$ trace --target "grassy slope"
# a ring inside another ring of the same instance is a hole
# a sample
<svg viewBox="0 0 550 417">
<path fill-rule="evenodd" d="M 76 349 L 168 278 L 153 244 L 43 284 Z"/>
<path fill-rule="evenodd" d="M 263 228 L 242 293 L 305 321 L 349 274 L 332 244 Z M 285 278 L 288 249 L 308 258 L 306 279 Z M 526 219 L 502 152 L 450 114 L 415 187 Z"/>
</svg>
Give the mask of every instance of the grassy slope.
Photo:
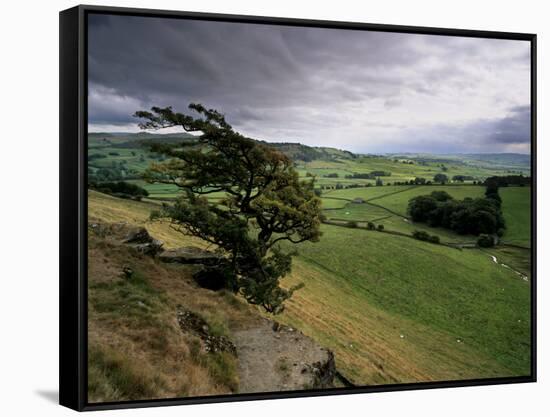
<svg viewBox="0 0 550 417">
<path fill-rule="evenodd" d="M 198 338 L 179 329 L 176 319 L 177 306 L 181 305 L 201 315 L 208 323 L 212 333 L 229 335 L 239 326 L 259 320 L 252 308 L 230 294 L 223 292 L 216 294 L 193 285 L 190 271 L 184 267 L 160 264 L 151 258 L 136 253 L 126 247 L 98 237 L 91 230 L 89 237 L 89 400 L 93 402 L 165 398 L 233 393 L 239 390 L 235 359 L 227 353 L 205 354 Z M 118 199 L 91 192 L 89 196 L 90 218 L 96 221 L 112 222 L 125 221 L 135 224 L 144 224 L 152 205 Z M 179 235 L 165 225 L 147 224 L 153 235 L 165 239 L 169 247 L 201 243 L 191 238 Z M 135 272 L 130 279 L 122 278 L 123 267 L 129 267 Z"/>
<path fill-rule="evenodd" d="M 502 207 L 507 227 L 503 240 L 508 243 L 511 243 L 527 247 L 530 247 L 531 230 L 531 187 L 503 187 L 498 190 L 502 199 Z"/>
<path fill-rule="evenodd" d="M 382 233 L 323 226 L 324 235 L 319 243 L 302 245 L 289 285 L 302 281 L 307 285 L 290 302 L 284 317 L 336 351 L 339 366 L 356 381 L 370 384 L 397 381 L 434 380 L 528 374 L 529 368 L 529 285 L 507 270 L 493 263 L 486 254 L 476 250 L 461 251 Z"/>
<path fill-rule="evenodd" d="M 476 251 L 460 251 L 381 233 L 327 226 L 323 226 L 324 235 L 319 243 L 301 245 L 291 276 L 283 280 L 285 286 L 304 281 L 307 287 L 295 294 L 282 318 L 335 351 L 338 365 L 346 375 L 360 383 L 369 384 L 412 381 L 454 379 L 524 374 L 528 372 L 529 286 L 507 270 L 491 262 L 487 254 Z M 146 219 L 154 204 L 128 201 L 90 192 L 90 217 L 107 221 L 127 221 L 138 224 L 146 224 L 151 233 L 173 247 L 200 242 L 180 235 L 164 224 L 147 224 Z M 434 258 L 443 260 L 434 265 Z"/>
</svg>

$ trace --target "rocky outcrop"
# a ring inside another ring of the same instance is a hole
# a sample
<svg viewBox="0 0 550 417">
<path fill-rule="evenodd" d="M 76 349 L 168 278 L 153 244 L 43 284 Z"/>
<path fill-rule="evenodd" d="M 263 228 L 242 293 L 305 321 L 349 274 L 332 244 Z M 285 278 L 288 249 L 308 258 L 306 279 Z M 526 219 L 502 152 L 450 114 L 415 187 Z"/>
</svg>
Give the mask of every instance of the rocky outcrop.
<svg viewBox="0 0 550 417">
<path fill-rule="evenodd" d="M 144 227 L 134 226 L 124 223 L 101 223 L 91 222 L 89 225 L 89 230 L 98 236 L 111 239 L 119 243 L 125 244 L 137 251 L 146 255 L 155 256 L 162 251 L 163 242 L 152 237 Z"/>
<path fill-rule="evenodd" d="M 292 327 L 282 325 L 271 320 L 263 319 L 260 325 L 233 333 L 233 340 L 236 346 L 239 359 L 240 392 L 263 392 L 327 388 L 332 387 L 336 371 L 334 355 L 331 351 L 320 346 L 311 339 Z"/>
<path fill-rule="evenodd" d="M 137 230 L 130 231 L 126 238 L 124 242 L 139 252 L 150 256 L 154 256 L 162 251 L 163 242 L 159 240 L 153 238 L 149 235 L 148 231 L 144 228 L 137 228 Z"/>
<path fill-rule="evenodd" d="M 223 268 L 227 261 L 220 255 L 216 253 L 195 247 L 189 246 L 175 249 L 166 250 L 159 254 L 159 258 L 162 262 L 189 265 L 196 265 L 200 267 L 192 274 L 194 280 L 200 287 L 216 291 L 226 288 L 226 279 Z"/>
<path fill-rule="evenodd" d="M 191 264 L 214 265 L 218 264 L 222 258 L 218 255 L 216 253 L 191 246 L 187 247 L 182 247 L 175 249 L 166 250 L 159 254 L 159 259 L 164 262 L 169 263 Z"/>
<path fill-rule="evenodd" d="M 294 328 L 263 318 L 251 326 L 232 332 L 231 337 L 212 334 L 208 323 L 197 314 L 180 306 L 177 312 L 177 320 L 182 331 L 199 337 L 206 352 L 228 352 L 238 357 L 239 393 L 332 388 L 337 371 L 336 370 L 334 355 L 331 351 L 320 346 L 310 338 Z"/>
<path fill-rule="evenodd" d="M 177 312 L 177 318 L 180 329 L 184 332 L 193 334 L 199 337 L 203 342 L 205 351 L 210 353 L 223 352 L 228 352 L 234 355 L 238 354 L 237 353 L 235 345 L 226 337 L 222 335 L 215 335 L 211 334 L 209 325 L 205 320 L 195 313 L 182 307 L 180 307 Z"/>
</svg>

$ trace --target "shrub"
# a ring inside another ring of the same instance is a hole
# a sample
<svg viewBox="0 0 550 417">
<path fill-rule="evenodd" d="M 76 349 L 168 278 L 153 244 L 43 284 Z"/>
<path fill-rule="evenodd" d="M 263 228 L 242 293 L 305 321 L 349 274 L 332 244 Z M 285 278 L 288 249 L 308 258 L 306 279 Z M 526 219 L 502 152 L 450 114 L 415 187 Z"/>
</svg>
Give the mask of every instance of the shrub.
<svg viewBox="0 0 550 417">
<path fill-rule="evenodd" d="M 440 239 L 439 236 L 435 235 L 431 235 L 433 236 L 430 236 L 429 241 L 432 243 L 438 244 L 440 243 Z"/>
<path fill-rule="evenodd" d="M 412 234 L 413 237 L 418 240 L 425 241 L 433 243 L 438 244 L 440 243 L 440 239 L 439 237 L 435 235 L 431 235 L 424 231 L 415 230 Z"/>
<path fill-rule="evenodd" d="M 415 230 L 412 234 L 412 236 L 416 239 L 424 241 L 428 241 L 430 237 L 430 236 L 427 232 L 423 231 Z"/>
<path fill-rule="evenodd" d="M 95 189 L 101 192 L 117 196 L 124 198 L 131 198 L 140 199 L 149 195 L 147 190 L 134 184 L 122 181 L 116 182 L 106 182 L 97 184 L 95 183 L 90 183 L 90 188 Z"/>
<path fill-rule="evenodd" d="M 375 230 L 375 225 L 374 223 L 369 221 L 367 224 L 367 229 L 370 230 Z"/>
<path fill-rule="evenodd" d="M 87 157 L 88 161 L 92 161 L 96 159 L 100 159 L 108 157 L 107 156 L 103 154 L 92 154 Z"/>
<path fill-rule="evenodd" d="M 347 227 L 352 228 L 356 228 L 358 227 L 358 223 L 355 221 L 348 221 L 346 224 Z"/>
<path fill-rule="evenodd" d="M 433 181 L 437 183 L 444 184 L 448 182 L 448 177 L 444 174 L 439 173 L 434 176 Z"/>
<path fill-rule="evenodd" d="M 477 240 L 477 245 L 480 247 L 488 248 L 489 247 L 493 247 L 494 245 L 494 240 L 493 236 L 486 234 L 480 234 Z"/>
<path fill-rule="evenodd" d="M 383 224 L 379 224 L 377 227 L 378 232 L 379 231 L 383 231 L 384 230 L 384 226 Z"/>
</svg>

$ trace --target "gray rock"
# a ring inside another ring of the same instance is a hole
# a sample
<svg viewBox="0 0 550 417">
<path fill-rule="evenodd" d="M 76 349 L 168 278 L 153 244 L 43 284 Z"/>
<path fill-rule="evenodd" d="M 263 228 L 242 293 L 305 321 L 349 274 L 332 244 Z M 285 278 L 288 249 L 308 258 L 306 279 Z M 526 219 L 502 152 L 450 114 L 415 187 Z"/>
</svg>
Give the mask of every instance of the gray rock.
<svg viewBox="0 0 550 417">
<path fill-rule="evenodd" d="M 209 353 L 228 352 L 237 357 L 237 351 L 235 346 L 231 340 L 225 336 L 222 335 L 218 336 L 210 334 L 210 329 L 206 321 L 201 317 L 195 313 L 180 306 L 177 312 L 177 318 L 180 329 L 184 332 L 192 333 L 199 337 L 204 344 L 205 351 Z"/>
<path fill-rule="evenodd" d="M 141 227 L 137 227 L 130 230 L 127 235 L 124 243 L 128 243 L 141 244 L 149 243 L 154 240 L 149 234 L 145 228 Z"/>
<path fill-rule="evenodd" d="M 219 263 L 224 259 L 213 252 L 190 246 L 191 247 L 182 247 L 175 249 L 166 250 L 159 254 L 159 259 L 162 261 L 168 263 L 195 264 L 214 265 Z"/>
<path fill-rule="evenodd" d="M 155 239 L 151 239 L 151 242 L 132 244 L 129 245 L 139 252 L 151 256 L 155 256 L 162 251 L 163 242 L 159 240 Z"/>
</svg>

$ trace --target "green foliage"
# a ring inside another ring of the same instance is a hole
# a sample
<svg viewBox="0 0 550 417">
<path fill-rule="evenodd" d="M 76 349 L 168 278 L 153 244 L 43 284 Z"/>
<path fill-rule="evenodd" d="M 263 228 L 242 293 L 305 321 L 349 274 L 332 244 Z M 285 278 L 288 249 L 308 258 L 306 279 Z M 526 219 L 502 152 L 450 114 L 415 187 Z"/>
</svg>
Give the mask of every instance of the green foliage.
<svg viewBox="0 0 550 417">
<path fill-rule="evenodd" d="M 391 176 L 392 174 L 391 172 L 385 171 L 371 171 L 370 174 L 372 178 L 382 176 Z"/>
<path fill-rule="evenodd" d="M 436 190 L 431 193 L 430 196 L 439 202 L 443 202 L 448 201 L 453 199 L 453 197 L 448 193 L 446 191 Z"/>
<path fill-rule="evenodd" d="M 470 234 L 477 235 L 481 233 L 493 234 L 505 227 L 504 217 L 500 208 L 500 203 L 493 198 L 467 198 L 461 201 L 454 200 L 449 194 L 443 191 L 436 191 L 428 195 L 418 196 L 411 199 L 408 206 L 408 212 L 414 222 L 424 222 L 433 227 L 441 227 L 453 230 L 459 234 Z"/>
<path fill-rule="evenodd" d="M 499 187 L 497 183 L 495 182 L 489 181 L 491 182 L 487 182 L 487 185 L 485 195 L 487 199 L 492 199 L 499 208 L 502 204 L 502 200 L 499 194 Z"/>
<path fill-rule="evenodd" d="M 444 184 L 448 182 L 448 178 L 447 175 L 439 173 L 434 176 L 433 181 L 436 183 Z"/>
<path fill-rule="evenodd" d="M 380 231 L 384 231 L 384 226 L 383 224 L 379 224 L 377 227 L 377 230 Z"/>
<path fill-rule="evenodd" d="M 112 182 L 96 183 L 92 182 L 89 184 L 89 188 L 105 193 L 125 198 L 135 198 L 140 199 L 149 195 L 148 191 L 141 187 L 137 185 L 123 181 L 119 181 L 117 182 Z"/>
<path fill-rule="evenodd" d="M 369 221 L 367 224 L 367 229 L 370 230 L 375 230 L 376 228 L 375 224 L 373 222 Z"/>
<path fill-rule="evenodd" d="M 352 228 L 356 228 L 358 227 L 358 223 L 355 221 L 348 221 L 346 224 L 347 227 Z"/>
<path fill-rule="evenodd" d="M 471 176 L 465 175 L 454 175 L 452 178 L 453 181 L 458 182 L 471 181 L 475 179 Z"/>
<path fill-rule="evenodd" d="M 103 154 L 97 153 L 96 154 L 92 154 L 87 157 L 87 160 L 90 162 L 98 159 L 102 159 L 107 158 L 107 156 Z"/>
<path fill-rule="evenodd" d="M 477 245 L 480 247 L 486 248 L 493 247 L 494 245 L 494 240 L 493 236 L 486 234 L 480 234 L 477 240 Z"/>
<path fill-rule="evenodd" d="M 284 253 L 276 247 L 279 241 L 288 241 L 295 244 L 307 241 L 316 241 L 320 238 L 321 202 L 314 192 L 314 178 L 302 181 L 289 158 L 271 147 L 243 136 L 234 130 L 216 110 L 209 110 L 198 104 L 192 104 L 188 107 L 197 113 L 198 118 L 173 112 L 171 108 L 152 107 L 152 112 L 139 111 L 134 115 L 144 120 L 140 127 L 156 129 L 179 126 L 188 132 L 200 132 L 196 140 L 177 145 L 167 144 L 153 144 L 150 149 L 169 158 L 165 162 L 152 164 L 145 174 L 145 180 L 154 183 L 174 184 L 183 191 L 183 196 L 172 205 L 165 204 L 160 212 L 153 214 L 154 218 L 168 218 L 179 231 L 198 237 L 219 247 L 226 255 L 225 273 L 230 288 L 240 292 L 249 303 L 262 306 L 268 312 L 281 313 L 285 302 L 299 286 L 284 290 L 279 285 L 279 279 L 290 273 L 292 253 Z M 224 197 L 218 201 L 209 200 L 206 196 L 217 192 L 223 193 Z"/>
<path fill-rule="evenodd" d="M 431 235 L 428 233 L 424 231 L 415 230 L 412 234 L 413 237 L 418 240 L 425 241 L 437 244 L 441 243 L 440 242 L 440 238 L 436 235 Z"/>
<path fill-rule="evenodd" d="M 531 178 L 521 175 L 508 175 L 506 176 L 494 176 L 490 177 L 485 180 L 485 185 L 489 187 L 490 186 L 497 187 L 506 187 L 512 185 L 516 185 L 525 186 L 531 184 Z"/>
</svg>

